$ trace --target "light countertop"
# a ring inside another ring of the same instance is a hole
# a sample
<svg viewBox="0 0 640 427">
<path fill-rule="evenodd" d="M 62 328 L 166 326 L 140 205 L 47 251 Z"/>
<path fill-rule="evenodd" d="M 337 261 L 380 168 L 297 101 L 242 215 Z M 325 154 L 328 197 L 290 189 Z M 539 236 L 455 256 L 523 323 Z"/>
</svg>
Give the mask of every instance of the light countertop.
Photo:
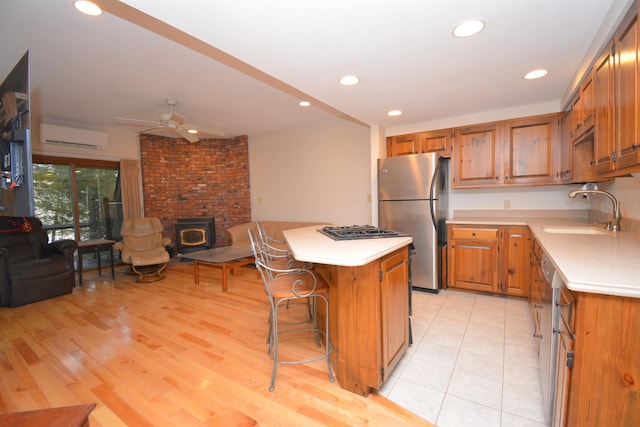
<svg viewBox="0 0 640 427">
<path fill-rule="evenodd" d="M 569 289 L 576 291 L 640 298 L 640 233 L 627 231 L 615 232 L 606 232 L 602 234 L 576 234 L 552 233 L 544 230 L 553 227 L 569 228 L 574 227 L 604 227 L 583 219 L 534 217 L 530 218 L 524 217 L 515 218 L 485 217 L 474 218 L 465 216 L 464 218 L 447 220 L 447 224 L 508 225 L 521 225 L 528 226 L 542 248 L 551 259 L 561 277 Z"/>
<path fill-rule="evenodd" d="M 395 237 L 353 240 L 336 241 L 317 231 L 322 225 L 306 227 L 282 231 L 295 258 L 300 261 L 341 266 L 360 266 L 365 265 L 409 244 L 413 241 L 411 237 Z"/>
</svg>

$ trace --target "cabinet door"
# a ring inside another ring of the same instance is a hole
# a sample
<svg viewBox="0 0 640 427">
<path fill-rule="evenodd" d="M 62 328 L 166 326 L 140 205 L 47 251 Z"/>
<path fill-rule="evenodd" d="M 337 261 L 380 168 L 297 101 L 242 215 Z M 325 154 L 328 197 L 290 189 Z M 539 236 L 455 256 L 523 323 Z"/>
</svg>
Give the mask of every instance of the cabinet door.
<svg viewBox="0 0 640 427">
<path fill-rule="evenodd" d="M 484 228 L 450 227 L 450 245 L 448 257 L 449 271 L 449 287 L 496 293 L 498 288 L 498 272 L 499 262 L 498 257 L 499 249 L 498 228 Z"/>
<path fill-rule="evenodd" d="M 638 55 L 638 32 L 637 15 L 633 14 L 629 22 L 625 21 L 622 27 L 622 31 L 616 34 L 615 49 L 616 62 L 617 106 L 617 151 L 616 169 L 626 168 L 640 164 L 639 114 Z"/>
<path fill-rule="evenodd" d="M 451 157 L 451 149 L 454 131 L 451 129 L 446 129 L 444 130 L 439 130 L 435 131 L 423 132 L 420 134 L 421 148 L 422 152 L 437 152 L 444 157 Z"/>
<path fill-rule="evenodd" d="M 504 183 L 511 184 L 527 184 L 556 183 L 558 177 L 560 150 L 559 115 L 554 114 L 510 121 L 506 122 L 505 157 L 505 170 Z"/>
<path fill-rule="evenodd" d="M 572 182 L 573 176 L 573 142 L 571 136 L 571 129 L 572 125 L 571 120 L 571 110 L 569 109 L 563 113 L 561 124 L 561 156 L 560 175 L 559 177 L 561 182 L 565 183 Z"/>
<path fill-rule="evenodd" d="M 408 279 L 408 249 L 395 252 L 381 260 L 381 301 L 382 339 L 382 363 L 383 369 L 382 378 L 383 382 L 399 361 L 408 345 L 408 300 L 409 296 Z"/>
<path fill-rule="evenodd" d="M 453 147 L 454 147 L 452 167 L 453 167 L 453 187 L 461 187 L 483 186 L 502 183 L 501 176 L 501 155 L 503 142 L 502 127 L 501 123 L 492 123 L 488 124 L 458 129 L 455 135 Z"/>
<path fill-rule="evenodd" d="M 412 154 L 420 153 L 420 139 L 419 134 L 409 134 L 407 135 L 400 135 L 387 138 L 387 156 L 391 157 Z"/>
<path fill-rule="evenodd" d="M 530 275 L 530 244 L 528 227 L 517 227 L 506 227 L 503 232 L 502 253 L 505 258 L 503 265 L 502 277 L 500 281 L 499 290 L 503 293 L 509 295 L 523 297 L 527 297 L 529 293 L 529 288 L 528 284 Z"/>
<path fill-rule="evenodd" d="M 593 86 L 595 117 L 594 140 L 594 152 L 596 164 L 596 169 L 598 173 L 606 173 L 611 171 L 615 168 L 614 159 L 615 130 L 614 125 L 614 70 L 613 45 L 610 45 L 597 60 L 594 66 L 594 88 Z"/>
</svg>

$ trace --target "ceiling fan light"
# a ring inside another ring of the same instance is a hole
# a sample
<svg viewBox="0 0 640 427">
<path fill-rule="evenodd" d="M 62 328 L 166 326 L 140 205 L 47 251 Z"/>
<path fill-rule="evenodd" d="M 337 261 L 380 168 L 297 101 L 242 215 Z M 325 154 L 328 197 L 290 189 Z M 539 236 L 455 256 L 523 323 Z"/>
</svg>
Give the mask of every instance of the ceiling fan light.
<svg viewBox="0 0 640 427">
<path fill-rule="evenodd" d="M 98 16 L 103 13 L 102 9 L 97 5 L 91 1 L 83 0 L 74 1 L 74 7 L 79 11 L 85 14 L 92 16 Z"/>
</svg>

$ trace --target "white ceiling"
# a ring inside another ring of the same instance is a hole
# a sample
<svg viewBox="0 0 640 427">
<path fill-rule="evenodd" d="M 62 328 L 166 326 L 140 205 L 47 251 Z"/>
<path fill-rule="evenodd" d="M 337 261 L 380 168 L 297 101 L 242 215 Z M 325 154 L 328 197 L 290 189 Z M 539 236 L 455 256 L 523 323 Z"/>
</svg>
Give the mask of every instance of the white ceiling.
<svg viewBox="0 0 640 427">
<path fill-rule="evenodd" d="M 248 135 L 325 120 L 331 113 L 365 124 L 387 127 L 540 103 L 556 103 L 558 108 L 580 69 L 601 45 L 632 0 L 181 0 L 100 0 L 107 13 L 99 17 L 83 16 L 74 9 L 71 0 L 3 0 L 0 10 L 0 80 L 6 76 L 25 51 L 30 50 L 32 110 L 44 122 L 101 130 L 123 127 L 112 119 L 117 116 L 156 121 L 167 109 L 165 98 L 178 99 L 177 111 L 195 126 L 224 130 L 228 136 Z M 454 39 L 450 33 L 455 25 L 470 18 L 480 18 L 488 24 L 484 32 L 470 39 Z M 533 68 L 549 68 L 549 76 L 537 81 L 523 81 L 522 75 Z M 344 74 L 357 74 L 362 82 L 355 87 L 341 87 L 336 81 Z M 385 116 L 389 109 L 402 109 L 403 116 L 392 118 Z M 301 108 L 296 104 L 301 99 L 311 100 L 313 107 Z"/>
</svg>

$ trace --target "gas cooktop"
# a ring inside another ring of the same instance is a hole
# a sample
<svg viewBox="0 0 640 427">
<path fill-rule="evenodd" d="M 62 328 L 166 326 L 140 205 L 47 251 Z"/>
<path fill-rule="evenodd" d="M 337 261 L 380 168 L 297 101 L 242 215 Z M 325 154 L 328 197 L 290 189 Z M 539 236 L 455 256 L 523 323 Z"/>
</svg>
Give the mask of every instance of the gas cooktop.
<svg viewBox="0 0 640 427">
<path fill-rule="evenodd" d="M 409 235 L 392 230 L 379 228 L 369 225 L 354 225 L 352 226 L 327 226 L 317 230 L 319 232 L 335 240 L 348 240 L 367 239 L 393 237 L 405 237 Z"/>
</svg>

